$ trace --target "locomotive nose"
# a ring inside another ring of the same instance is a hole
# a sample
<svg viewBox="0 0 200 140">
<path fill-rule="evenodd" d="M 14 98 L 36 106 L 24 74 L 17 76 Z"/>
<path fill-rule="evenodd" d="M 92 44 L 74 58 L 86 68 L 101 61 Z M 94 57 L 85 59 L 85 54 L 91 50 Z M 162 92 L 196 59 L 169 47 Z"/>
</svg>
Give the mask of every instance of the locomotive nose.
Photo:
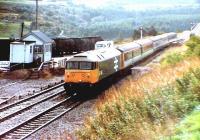
<svg viewBox="0 0 200 140">
<path fill-rule="evenodd" d="M 65 81 L 65 82 L 74 83 L 96 83 L 98 80 L 98 75 L 97 71 L 94 71 L 90 70 L 86 71 L 80 70 L 81 71 L 71 72 L 66 72 Z"/>
</svg>

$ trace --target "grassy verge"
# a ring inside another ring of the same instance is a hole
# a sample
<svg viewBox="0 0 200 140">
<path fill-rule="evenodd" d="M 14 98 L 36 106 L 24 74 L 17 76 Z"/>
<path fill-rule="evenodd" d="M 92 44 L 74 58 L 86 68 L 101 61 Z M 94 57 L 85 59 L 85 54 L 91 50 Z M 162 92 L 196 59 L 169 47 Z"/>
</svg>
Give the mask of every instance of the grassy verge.
<svg viewBox="0 0 200 140">
<path fill-rule="evenodd" d="M 169 65 L 173 66 L 178 63 L 189 57 L 196 56 L 200 57 L 200 37 L 194 36 L 186 43 L 186 46 L 183 46 L 186 48 L 187 45 L 187 50 L 175 52 L 172 52 L 166 55 L 161 61 L 162 66 L 169 66 Z"/>
<path fill-rule="evenodd" d="M 175 130 L 175 134 L 169 137 L 163 139 L 166 140 L 199 140 L 200 138 L 200 110 L 196 110 L 194 111 L 190 114 L 191 115 L 186 116 L 184 120 L 181 121 L 178 125 Z"/>
<path fill-rule="evenodd" d="M 177 59 L 178 55 L 172 57 L 172 61 L 167 62 L 167 67 L 158 67 L 154 69 L 149 73 L 135 80 L 130 77 L 122 82 L 122 84 L 117 87 L 114 86 L 107 91 L 106 91 L 104 95 L 100 97 L 100 100 L 97 104 L 97 112 L 95 117 L 87 117 L 84 127 L 77 132 L 78 139 L 103 139 L 116 140 L 135 139 L 139 140 L 150 139 L 162 139 L 163 135 L 165 137 L 174 134 L 175 131 L 180 132 L 174 126 L 177 121 L 193 110 L 196 106 L 200 104 L 200 63 L 198 53 L 191 51 L 189 45 L 189 49 L 186 52 L 181 60 Z M 197 42 L 193 37 L 191 41 Z M 177 139 L 175 135 L 173 139 Z M 194 47 L 198 46 L 196 43 Z M 168 57 L 163 59 L 169 59 Z M 174 60 L 176 60 L 174 64 Z M 195 136 L 196 138 L 196 131 Z"/>
</svg>

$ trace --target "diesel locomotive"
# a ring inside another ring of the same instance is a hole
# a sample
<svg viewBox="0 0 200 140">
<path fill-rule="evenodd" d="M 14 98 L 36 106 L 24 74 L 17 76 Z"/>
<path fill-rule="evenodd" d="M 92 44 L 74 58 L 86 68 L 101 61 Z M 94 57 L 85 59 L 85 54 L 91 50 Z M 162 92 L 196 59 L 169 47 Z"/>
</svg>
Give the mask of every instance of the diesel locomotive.
<svg viewBox="0 0 200 140">
<path fill-rule="evenodd" d="M 154 53 L 155 52 L 171 44 L 177 37 L 177 33 L 168 33 L 156 36 L 147 39 L 143 39 L 128 43 L 118 46 L 99 49 L 97 50 L 93 50 L 82 53 L 75 55 L 70 59 L 66 63 L 65 75 L 64 80 L 65 82 L 64 87 L 67 93 L 71 94 L 77 92 L 81 89 L 87 87 L 91 87 L 96 85 L 100 82 L 109 77 L 117 73 L 119 73 L 138 62 Z"/>
</svg>

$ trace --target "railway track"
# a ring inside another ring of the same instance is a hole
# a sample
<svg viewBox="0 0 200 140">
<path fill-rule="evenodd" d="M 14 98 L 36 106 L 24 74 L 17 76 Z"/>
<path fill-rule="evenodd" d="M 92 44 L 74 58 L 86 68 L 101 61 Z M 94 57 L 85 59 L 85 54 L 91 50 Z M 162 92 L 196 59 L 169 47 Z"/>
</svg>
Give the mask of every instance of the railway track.
<svg viewBox="0 0 200 140">
<path fill-rule="evenodd" d="M 31 107 L 32 107 L 46 101 L 51 99 L 59 95 L 60 95 L 65 92 L 63 89 L 57 89 L 64 85 L 61 83 L 57 85 L 42 91 L 32 96 L 21 100 L 15 103 L 10 104 L 1 108 L 0 109 L 0 122 L 2 122 L 19 114 L 22 113 L 27 110 L 31 109 Z M 56 90 L 57 90 L 56 93 L 51 93 Z"/>
<path fill-rule="evenodd" d="M 0 134 L 0 138 L 1 140 L 18 139 L 22 140 L 28 137 L 37 131 L 41 129 L 49 124 L 75 108 L 82 103 L 79 101 L 73 100 L 75 101 L 71 101 L 75 95 L 72 96 L 67 98 L 58 103 L 42 112 L 37 115 L 34 116 L 18 125 L 13 127 L 10 129 Z M 66 108 L 66 103 L 68 103 L 67 107 Z"/>
</svg>

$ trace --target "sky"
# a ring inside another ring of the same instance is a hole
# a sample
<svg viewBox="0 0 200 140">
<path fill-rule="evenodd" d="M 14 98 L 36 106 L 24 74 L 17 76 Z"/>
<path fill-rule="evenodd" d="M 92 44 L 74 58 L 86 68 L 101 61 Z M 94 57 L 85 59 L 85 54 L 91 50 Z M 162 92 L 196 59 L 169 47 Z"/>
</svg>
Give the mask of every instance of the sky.
<svg viewBox="0 0 200 140">
<path fill-rule="evenodd" d="M 186 5 L 192 5 L 196 3 L 198 1 L 200 1 L 200 0 L 73 0 L 74 3 L 78 5 L 84 5 L 91 8 L 95 8 L 108 7 L 112 5 L 119 5 L 127 9 L 137 9 L 158 7 L 162 8 L 169 7 L 177 5 L 183 6 Z"/>
</svg>

